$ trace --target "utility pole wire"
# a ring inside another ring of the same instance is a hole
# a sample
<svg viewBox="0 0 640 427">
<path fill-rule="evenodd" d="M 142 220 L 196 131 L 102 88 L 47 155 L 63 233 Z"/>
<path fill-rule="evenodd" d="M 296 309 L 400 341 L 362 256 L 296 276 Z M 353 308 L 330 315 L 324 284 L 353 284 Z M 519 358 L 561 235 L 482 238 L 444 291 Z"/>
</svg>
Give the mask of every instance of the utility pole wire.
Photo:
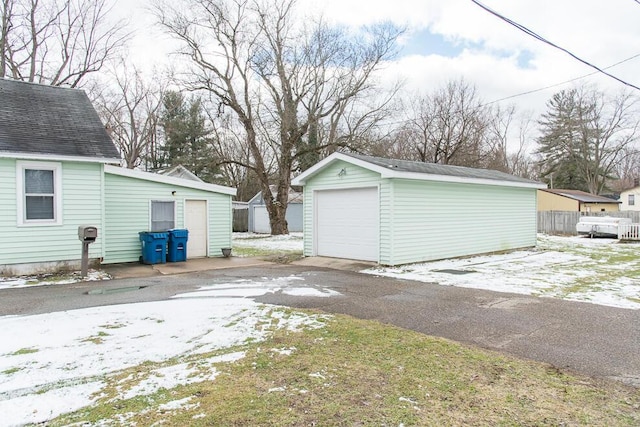
<svg viewBox="0 0 640 427">
<path fill-rule="evenodd" d="M 592 64 L 587 61 L 580 58 L 568 50 L 553 43 L 524 26 L 508 18 L 493 10 L 476 0 L 470 0 L 475 4 L 491 14 L 513 26 L 538 40 L 566 53 L 578 61 L 615 80 L 625 85 L 640 91 L 640 87 L 627 82 L 607 72 L 593 64 Z"/>
<path fill-rule="evenodd" d="M 598 71 L 594 71 L 594 72 L 570 79 L 562 82 L 531 90 L 512 95 L 492 101 L 486 103 L 481 106 L 489 105 L 506 100 L 513 98 L 538 92 L 559 86 L 579 80 L 586 78 L 599 73 Z M 640 52 L 630 57 L 603 68 L 605 70 L 616 66 L 636 58 L 640 56 Z M 639 2 L 640 0 L 634 0 Z"/>
</svg>

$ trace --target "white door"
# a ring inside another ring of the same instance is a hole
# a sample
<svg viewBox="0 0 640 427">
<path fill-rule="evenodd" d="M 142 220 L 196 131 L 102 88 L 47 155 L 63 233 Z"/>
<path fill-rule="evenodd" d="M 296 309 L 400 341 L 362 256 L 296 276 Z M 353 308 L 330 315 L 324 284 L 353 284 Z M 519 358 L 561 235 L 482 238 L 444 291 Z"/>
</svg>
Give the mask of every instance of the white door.
<svg viewBox="0 0 640 427">
<path fill-rule="evenodd" d="M 187 246 L 187 258 L 207 257 L 208 236 L 207 203 L 205 200 L 186 200 L 185 205 L 185 226 L 189 231 Z"/>
<path fill-rule="evenodd" d="M 378 237 L 379 223 L 378 188 L 364 188 L 317 191 L 315 195 L 315 232 L 316 252 L 317 256 L 323 256 L 372 261 L 378 261 L 379 238 Z"/>
<path fill-rule="evenodd" d="M 253 232 L 260 233 L 271 234 L 271 230 L 268 212 L 265 206 L 258 205 L 253 207 L 254 211 L 253 219 L 254 217 L 253 226 Z"/>
</svg>

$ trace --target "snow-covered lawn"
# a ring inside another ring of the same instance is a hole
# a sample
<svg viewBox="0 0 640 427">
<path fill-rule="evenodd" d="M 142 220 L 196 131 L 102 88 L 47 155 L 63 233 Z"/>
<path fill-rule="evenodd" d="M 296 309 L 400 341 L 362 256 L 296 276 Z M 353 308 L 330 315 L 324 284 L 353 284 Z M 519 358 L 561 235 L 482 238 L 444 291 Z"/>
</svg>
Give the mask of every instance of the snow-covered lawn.
<svg viewBox="0 0 640 427">
<path fill-rule="evenodd" d="M 332 296 L 337 292 L 297 287 L 300 278 L 293 276 L 269 280 L 252 281 L 246 280 L 234 281 L 225 285 L 205 286 L 198 291 L 179 295 L 167 301 L 119 305 L 27 316 L 6 316 L 0 318 L 0 427 L 43 422 L 64 413 L 85 407 L 100 399 L 114 401 L 152 394 L 163 388 L 169 389 L 178 385 L 213 380 L 217 374 L 216 366 L 240 359 L 245 354 L 231 348 L 245 343 L 264 340 L 276 328 L 298 329 L 323 327 L 323 315 L 309 316 L 254 302 L 250 297 L 279 291 L 294 295 Z M 203 354 L 212 354 L 206 359 L 202 359 Z"/>
<path fill-rule="evenodd" d="M 537 248 L 500 254 L 471 257 L 385 268 L 376 267 L 362 272 L 370 274 L 428 282 L 449 286 L 456 286 L 558 298 L 632 309 L 640 309 L 640 244 L 619 243 L 616 239 L 592 239 L 581 237 L 566 237 L 539 235 Z"/>
<path fill-rule="evenodd" d="M 250 248 L 271 251 L 289 251 L 302 252 L 303 248 L 303 233 L 291 233 L 288 235 L 283 235 L 273 236 L 264 234 L 250 233 L 233 233 L 233 244 L 234 248 Z"/>
<path fill-rule="evenodd" d="M 82 281 L 94 281 L 109 280 L 111 277 L 103 271 L 95 270 L 89 270 L 86 277 L 82 278 L 79 271 L 65 274 L 52 274 L 36 276 L 8 277 L 0 277 L 0 289 L 29 287 L 36 286 L 43 286 L 76 283 Z"/>
</svg>

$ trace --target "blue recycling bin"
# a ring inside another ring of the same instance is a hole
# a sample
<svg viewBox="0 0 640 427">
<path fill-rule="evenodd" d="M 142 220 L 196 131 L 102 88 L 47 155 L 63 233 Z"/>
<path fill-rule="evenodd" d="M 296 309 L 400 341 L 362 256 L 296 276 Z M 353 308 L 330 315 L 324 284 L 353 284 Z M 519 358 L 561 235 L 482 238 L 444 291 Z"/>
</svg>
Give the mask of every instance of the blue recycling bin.
<svg viewBox="0 0 640 427">
<path fill-rule="evenodd" d="M 187 257 L 187 253 L 188 229 L 172 229 L 168 231 L 168 247 L 167 260 L 170 262 L 177 262 L 186 261 Z"/>
<path fill-rule="evenodd" d="M 167 249 L 168 233 L 164 232 L 139 232 L 139 238 L 142 243 L 142 251 L 141 262 L 145 264 L 153 264 L 166 263 L 167 259 Z"/>
</svg>

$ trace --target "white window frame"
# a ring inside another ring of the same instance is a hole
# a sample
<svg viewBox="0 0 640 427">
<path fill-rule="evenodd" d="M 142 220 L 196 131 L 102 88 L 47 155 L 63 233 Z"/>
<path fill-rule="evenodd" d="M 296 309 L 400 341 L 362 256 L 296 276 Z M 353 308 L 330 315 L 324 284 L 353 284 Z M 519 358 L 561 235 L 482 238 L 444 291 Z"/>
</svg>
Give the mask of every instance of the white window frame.
<svg viewBox="0 0 640 427">
<path fill-rule="evenodd" d="M 629 194 L 628 197 L 628 205 L 631 206 L 635 206 L 635 194 Z"/>
<path fill-rule="evenodd" d="M 17 207 L 17 222 L 18 226 L 41 226 L 62 225 L 63 221 L 62 214 L 62 164 L 57 162 L 16 161 L 16 185 Z M 26 213 L 25 175 L 26 169 L 39 170 L 49 170 L 53 171 L 54 186 L 53 205 L 53 209 L 54 219 L 42 219 L 26 220 Z"/>
<path fill-rule="evenodd" d="M 148 226 L 149 231 L 156 231 L 158 230 L 153 230 L 152 226 L 153 220 L 153 214 L 152 207 L 154 202 L 169 203 L 173 203 L 173 216 L 174 214 L 173 223 L 173 227 L 170 228 L 176 228 L 177 224 L 177 205 L 176 200 L 170 199 L 153 199 L 149 201 L 149 228 Z"/>
</svg>

